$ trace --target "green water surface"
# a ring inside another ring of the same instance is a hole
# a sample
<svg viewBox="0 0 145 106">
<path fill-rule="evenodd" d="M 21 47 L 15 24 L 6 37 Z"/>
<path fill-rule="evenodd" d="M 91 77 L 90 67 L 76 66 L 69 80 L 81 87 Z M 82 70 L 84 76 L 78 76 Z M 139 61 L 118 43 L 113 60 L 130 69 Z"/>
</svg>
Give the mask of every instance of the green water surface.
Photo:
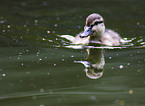
<svg viewBox="0 0 145 106">
<path fill-rule="evenodd" d="M 72 105 L 81 106 L 145 106 L 145 50 L 143 42 L 145 41 L 145 1 L 143 0 L 137 1 L 139 0 L 47 0 L 43 1 L 39 0 L 27 0 L 23 1 L 17 0 L 1 0 L 0 7 L 0 106 L 74 106 Z M 62 47 L 63 43 L 69 44 L 69 42 L 65 41 L 58 37 L 58 35 L 69 34 L 74 36 L 78 33 L 82 31 L 85 24 L 85 18 L 92 13 L 100 13 L 104 18 L 106 27 L 114 30 L 120 34 L 122 38 L 135 38 L 132 48 L 116 49 L 104 49 L 103 55 L 105 60 L 104 71 L 102 77 L 95 79 L 91 79 L 86 76 L 84 64 L 74 62 L 86 59 L 88 54 L 87 55 L 86 49 L 82 49 L 76 50 Z"/>
</svg>

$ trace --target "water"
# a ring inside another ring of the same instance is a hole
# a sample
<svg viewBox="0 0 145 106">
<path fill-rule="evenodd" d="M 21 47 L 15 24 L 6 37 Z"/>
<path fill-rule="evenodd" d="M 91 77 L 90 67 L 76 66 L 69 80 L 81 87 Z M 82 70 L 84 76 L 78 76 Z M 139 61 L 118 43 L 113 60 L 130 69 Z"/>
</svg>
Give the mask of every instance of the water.
<svg viewBox="0 0 145 106">
<path fill-rule="evenodd" d="M 144 1 L 131 0 L 117 0 L 119 1 L 111 0 L 88 0 L 80 1 L 76 0 L 64 1 L 66 0 L 50 1 L 15 1 L 6 1 L 2 0 L 0 7 L 0 106 L 53 106 L 62 105 L 66 106 L 79 105 L 99 106 L 103 105 L 118 106 L 144 106 L 145 104 L 144 97 L 145 99 L 145 81 L 144 77 L 145 73 L 144 71 L 145 67 L 145 47 L 144 49 L 145 35 L 144 30 L 145 26 Z M 131 40 L 131 42 L 117 48 L 114 47 L 101 49 L 96 47 L 95 49 L 91 48 L 89 52 L 96 55 L 88 55 L 86 49 L 87 48 L 78 49 L 68 48 L 64 47 L 64 44 L 69 45 L 69 41 L 60 38 L 59 35 L 65 34 L 69 34 L 74 36 L 78 33 L 82 31 L 85 23 L 85 18 L 90 14 L 96 12 L 100 14 L 104 17 L 106 27 L 117 31 L 122 37 Z M 97 78 L 95 79 L 86 75 L 87 70 L 91 70 L 89 69 L 95 70 L 94 72 L 99 73 Z M 96 63 L 101 63 L 100 70 L 96 72 Z M 104 60 L 101 60 L 102 55 Z"/>
</svg>

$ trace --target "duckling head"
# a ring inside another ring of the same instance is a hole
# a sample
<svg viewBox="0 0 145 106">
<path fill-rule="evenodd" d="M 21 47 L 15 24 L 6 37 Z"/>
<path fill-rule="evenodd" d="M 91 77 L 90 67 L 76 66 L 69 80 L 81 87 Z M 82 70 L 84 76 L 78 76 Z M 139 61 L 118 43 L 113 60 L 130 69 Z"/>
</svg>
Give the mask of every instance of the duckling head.
<svg viewBox="0 0 145 106">
<path fill-rule="evenodd" d="M 83 33 L 80 34 L 80 37 L 83 38 L 90 36 L 90 38 L 98 38 L 96 39 L 100 40 L 102 36 L 105 31 L 104 19 L 103 18 L 101 15 L 94 13 L 90 15 L 86 18 L 86 25 L 85 25 Z"/>
</svg>

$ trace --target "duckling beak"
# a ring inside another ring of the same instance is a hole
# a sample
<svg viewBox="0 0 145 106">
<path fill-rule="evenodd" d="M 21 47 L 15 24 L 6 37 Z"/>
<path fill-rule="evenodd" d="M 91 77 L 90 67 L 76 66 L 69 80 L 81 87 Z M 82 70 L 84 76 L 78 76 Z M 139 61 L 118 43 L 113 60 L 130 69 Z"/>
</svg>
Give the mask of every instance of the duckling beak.
<svg viewBox="0 0 145 106">
<path fill-rule="evenodd" d="M 91 31 L 91 25 L 90 27 L 86 27 L 84 31 L 84 32 L 81 33 L 80 36 L 82 38 L 88 37 L 90 35 Z"/>
</svg>

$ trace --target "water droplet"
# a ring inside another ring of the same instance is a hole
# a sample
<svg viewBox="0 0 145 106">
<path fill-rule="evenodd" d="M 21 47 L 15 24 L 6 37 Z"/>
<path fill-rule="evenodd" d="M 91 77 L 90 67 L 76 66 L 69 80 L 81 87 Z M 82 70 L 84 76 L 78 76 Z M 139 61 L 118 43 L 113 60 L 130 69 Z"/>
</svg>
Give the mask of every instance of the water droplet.
<svg viewBox="0 0 145 106">
<path fill-rule="evenodd" d="M 39 60 L 41 61 L 43 59 L 40 58 Z"/>
<path fill-rule="evenodd" d="M 75 55 L 70 56 L 73 58 L 74 56 Z"/>
<path fill-rule="evenodd" d="M 61 60 L 64 61 L 64 59 Z"/>
<path fill-rule="evenodd" d="M 56 66 L 56 64 L 53 65 Z"/>
<path fill-rule="evenodd" d="M 109 57 L 110 60 L 112 57 Z"/>
</svg>

